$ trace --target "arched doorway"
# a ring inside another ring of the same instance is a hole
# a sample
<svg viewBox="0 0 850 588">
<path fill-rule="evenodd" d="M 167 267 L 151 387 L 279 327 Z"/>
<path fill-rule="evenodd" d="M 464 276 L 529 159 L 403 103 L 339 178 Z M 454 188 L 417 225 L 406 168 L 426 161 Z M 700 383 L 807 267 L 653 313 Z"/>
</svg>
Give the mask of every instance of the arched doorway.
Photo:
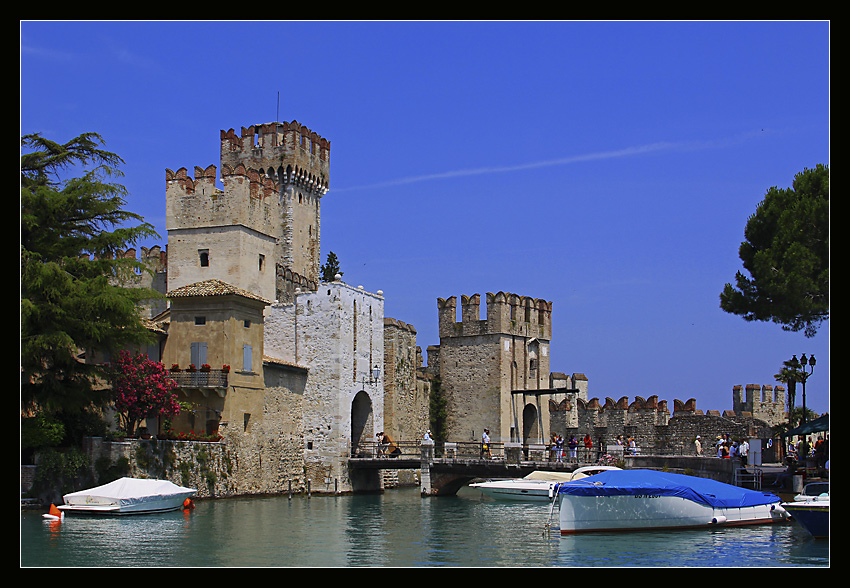
<svg viewBox="0 0 850 588">
<path fill-rule="evenodd" d="M 523 445 L 532 444 L 540 442 L 540 430 L 538 424 L 539 420 L 537 407 L 533 404 L 526 404 L 523 409 L 522 418 L 522 441 Z"/>
<path fill-rule="evenodd" d="M 352 455 L 355 456 L 369 450 L 371 446 L 371 443 L 375 441 L 373 437 L 374 431 L 372 402 L 369 396 L 365 391 L 362 390 L 357 393 L 352 401 L 351 408 L 351 445 Z"/>
</svg>

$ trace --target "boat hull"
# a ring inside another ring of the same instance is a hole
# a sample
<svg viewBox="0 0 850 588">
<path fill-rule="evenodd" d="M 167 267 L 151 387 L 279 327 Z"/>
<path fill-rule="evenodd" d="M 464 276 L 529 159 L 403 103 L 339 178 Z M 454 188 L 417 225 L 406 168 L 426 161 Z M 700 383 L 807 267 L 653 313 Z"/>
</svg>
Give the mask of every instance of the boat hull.
<svg viewBox="0 0 850 588">
<path fill-rule="evenodd" d="M 533 483 L 527 480 L 506 480 L 501 482 L 491 482 L 476 484 L 470 484 L 470 487 L 475 488 L 479 490 L 486 495 L 497 500 L 505 500 L 541 502 L 551 502 L 550 488 L 556 484 L 555 482 L 541 482 Z"/>
<path fill-rule="evenodd" d="M 146 500 L 129 503 L 124 503 L 110 499 L 94 496 L 76 498 L 65 505 L 59 506 L 59 510 L 67 513 L 88 514 L 126 515 L 139 514 L 148 514 L 173 511 L 181 508 L 187 498 L 191 498 L 194 492 L 186 492 L 153 500 Z"/>
<path fill-rule="evenodd" d="M 804 501 L 800 502 L 783 503 L 783 507 L 791 514 L 792 519 L 796 521 L 805 529 L 816 538 L 829 538 L 829 501 Z"/>
<path fill-rule="evenodd" d="M 736 508 L 718 508 L 676 496 L 646 495 L 599 496 L 581 496 L 559 495 L 560 534 L 573 534 L 585 532 L 649 530 L 774 523 L 788 519 L 785 512 L 778 504 L 771 504 Z"/>
</svg>

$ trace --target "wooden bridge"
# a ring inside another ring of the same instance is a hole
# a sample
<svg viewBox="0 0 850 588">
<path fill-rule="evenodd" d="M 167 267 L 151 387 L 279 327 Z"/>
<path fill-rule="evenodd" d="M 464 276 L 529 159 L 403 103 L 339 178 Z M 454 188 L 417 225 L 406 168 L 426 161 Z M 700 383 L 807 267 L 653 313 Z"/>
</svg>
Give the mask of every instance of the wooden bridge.
<svg viewBox="0 0 850 588">
<path fill-rule="evenodd" d="M 389 446 L 359 446 L 353 449 L 349 462 L 355 491 L 371 489 L 379 469 L 419 469 L 422 496 L 443 496 L 456 494 L 460 488 L 476 478 L 518 478 L 537 470 L 570 472 L 582 466 L 597 463 L 599 456 L 598 450 L 577 449 L 575 458 L 570 458 L 566 449 L 561 456 L 555 454 L 542 445 L 525 445 L 518 443 L 491 444 L 489 453 L 485 454 L 480 443 L 446 443 L 437 447 L 432 440 L 412 443 L 397 442 Z"/>
</svg>

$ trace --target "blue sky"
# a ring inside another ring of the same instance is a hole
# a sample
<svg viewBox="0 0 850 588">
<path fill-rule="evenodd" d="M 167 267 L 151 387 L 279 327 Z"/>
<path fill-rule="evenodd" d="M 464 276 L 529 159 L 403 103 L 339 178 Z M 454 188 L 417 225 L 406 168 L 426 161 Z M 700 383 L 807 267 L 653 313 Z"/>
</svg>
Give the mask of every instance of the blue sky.
<svg viewBox="0 0 850 588">
<path fill-rule="evenodd" d="M 502 291 L 553 301 L 552 371 L 587 373 L 591 398 L 652 396 L 667 400 L 696 398 L 700 410 L 728 410 L 734 384 L 775 384 L 773 376 L 790 356 L 815 353 L 818 363 L 807 387 L 807 406 L 822 414 L 829 406 L 829 323 L 812 340 L 769 323 L 748 323 L 719 309 L 719 293 L 741 267 L 738 251 L 746 221 L 771 186 L 789 187 L 796 173 L 829 161 L 829 22 L 100 22 L 21 22 L 21 134 L 37 132 L 60 143 L 93 130 L 125 161 L 123 183 L 130 191 L 127 207 L 156 226 L 165 246 L 165 170 L 219 164 L 219 131 L 265 122 L 297 120 L 331 141 L 331 189 L 322 201 L 322 259 L 332 250 L 339 257 L 346 282 L 385 292 L 385 314 L 415 325 L 422 348 L 438 343 L 436 298 Z"/>
</svg>

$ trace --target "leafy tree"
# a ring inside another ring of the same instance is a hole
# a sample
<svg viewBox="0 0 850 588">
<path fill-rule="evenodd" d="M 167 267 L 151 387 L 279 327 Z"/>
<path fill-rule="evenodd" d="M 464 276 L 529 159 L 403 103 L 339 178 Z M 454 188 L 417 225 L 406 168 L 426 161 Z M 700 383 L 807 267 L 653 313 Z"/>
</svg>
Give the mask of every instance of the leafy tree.
<svg viewBox="0 0 850 588">
<path fill-rule="evenodd" d="M 323 282 L 331 282 L 335 280 L 335 277 L 338 273 L 341 277 L 344 274 L 340 270 L 339 262 L 335 253 L 331 251 L 328 254 L 326 263 L 321 266 L 322 278 Z"/>
<path fill-rule="evenodd" d="M 795 176 L 792 188 L 770 188 L 754 214 L 748 218 L 745 230 L 745 241 L 740 244 L 739 256 L 751 277 L 747 277 L 740 270 L 736 274 L 736 285 L 727 283 L 720 296 L 720 307 L 728 313 L 740 315 L 747 321 L 770 321 L 782 325 L 783 330 L 796 332 L 802 329 L 807 337 L 813 337 L 823 321 L 829 318 L 829 167 L 818 163 L 815 169 L 806 169 Z"/>
<path fill-rule="evenodd" d="M 780 372 L 774 375 L 775 380 L 786 384 L 787 394 L 787 408 L 790 421 L 791 412 L 794 410 L 796 401 L 796 383 L 803 380 L 804 376 L 798 366 L 796 368 L 792 360 L 784 361 Z"/>
<path fill-rule="evenodd" d="M 118 353 L 118 359 L 110 363 L 110 379 L 112 386 L 114 406 L 119 416 L 119 427 L 130 436 L 144 418 L 160 417 L 168 419 L 179 414 L 181 407 L 175 390 L 177 386 L 162 364 L 151 360 L 141 354 L 130 355 L 127 351 L 123 350 Z"/>
<path fill-rule="evenodd" d="M 61 145 L 35 134 L 22 136 L 21 145 L 29 151 L 21 154 L 21 408 L 45 410 L 76 410 L 102 400 L 105 392 L 96 385 L 101 367 L 84 363 L 80 352 L 98 350 L 109 353 L 129 344 L 141 344 L 151 339 L 141 320 L 137 304 L 160 295 L 151 290 L 121 286 L 122 280 L 138 271 L 149 271 L 142 263 L 133 259 L 116 259 L 116 254 L 141 239 L 157 235 L 151 224 L 125 225 L 143 219 L 138 215 L 124 210 L 126 189 L 119 184 L 108 182 L 109 177 L 122 175 L 116 166 L 124 162 L 117 155 L 100 149 L 101 137 L 94 133 L 86 133 Z M 61 178 L 62 173 L 77 165 L 94 166 L 79 177 Z"/>
</svg>

